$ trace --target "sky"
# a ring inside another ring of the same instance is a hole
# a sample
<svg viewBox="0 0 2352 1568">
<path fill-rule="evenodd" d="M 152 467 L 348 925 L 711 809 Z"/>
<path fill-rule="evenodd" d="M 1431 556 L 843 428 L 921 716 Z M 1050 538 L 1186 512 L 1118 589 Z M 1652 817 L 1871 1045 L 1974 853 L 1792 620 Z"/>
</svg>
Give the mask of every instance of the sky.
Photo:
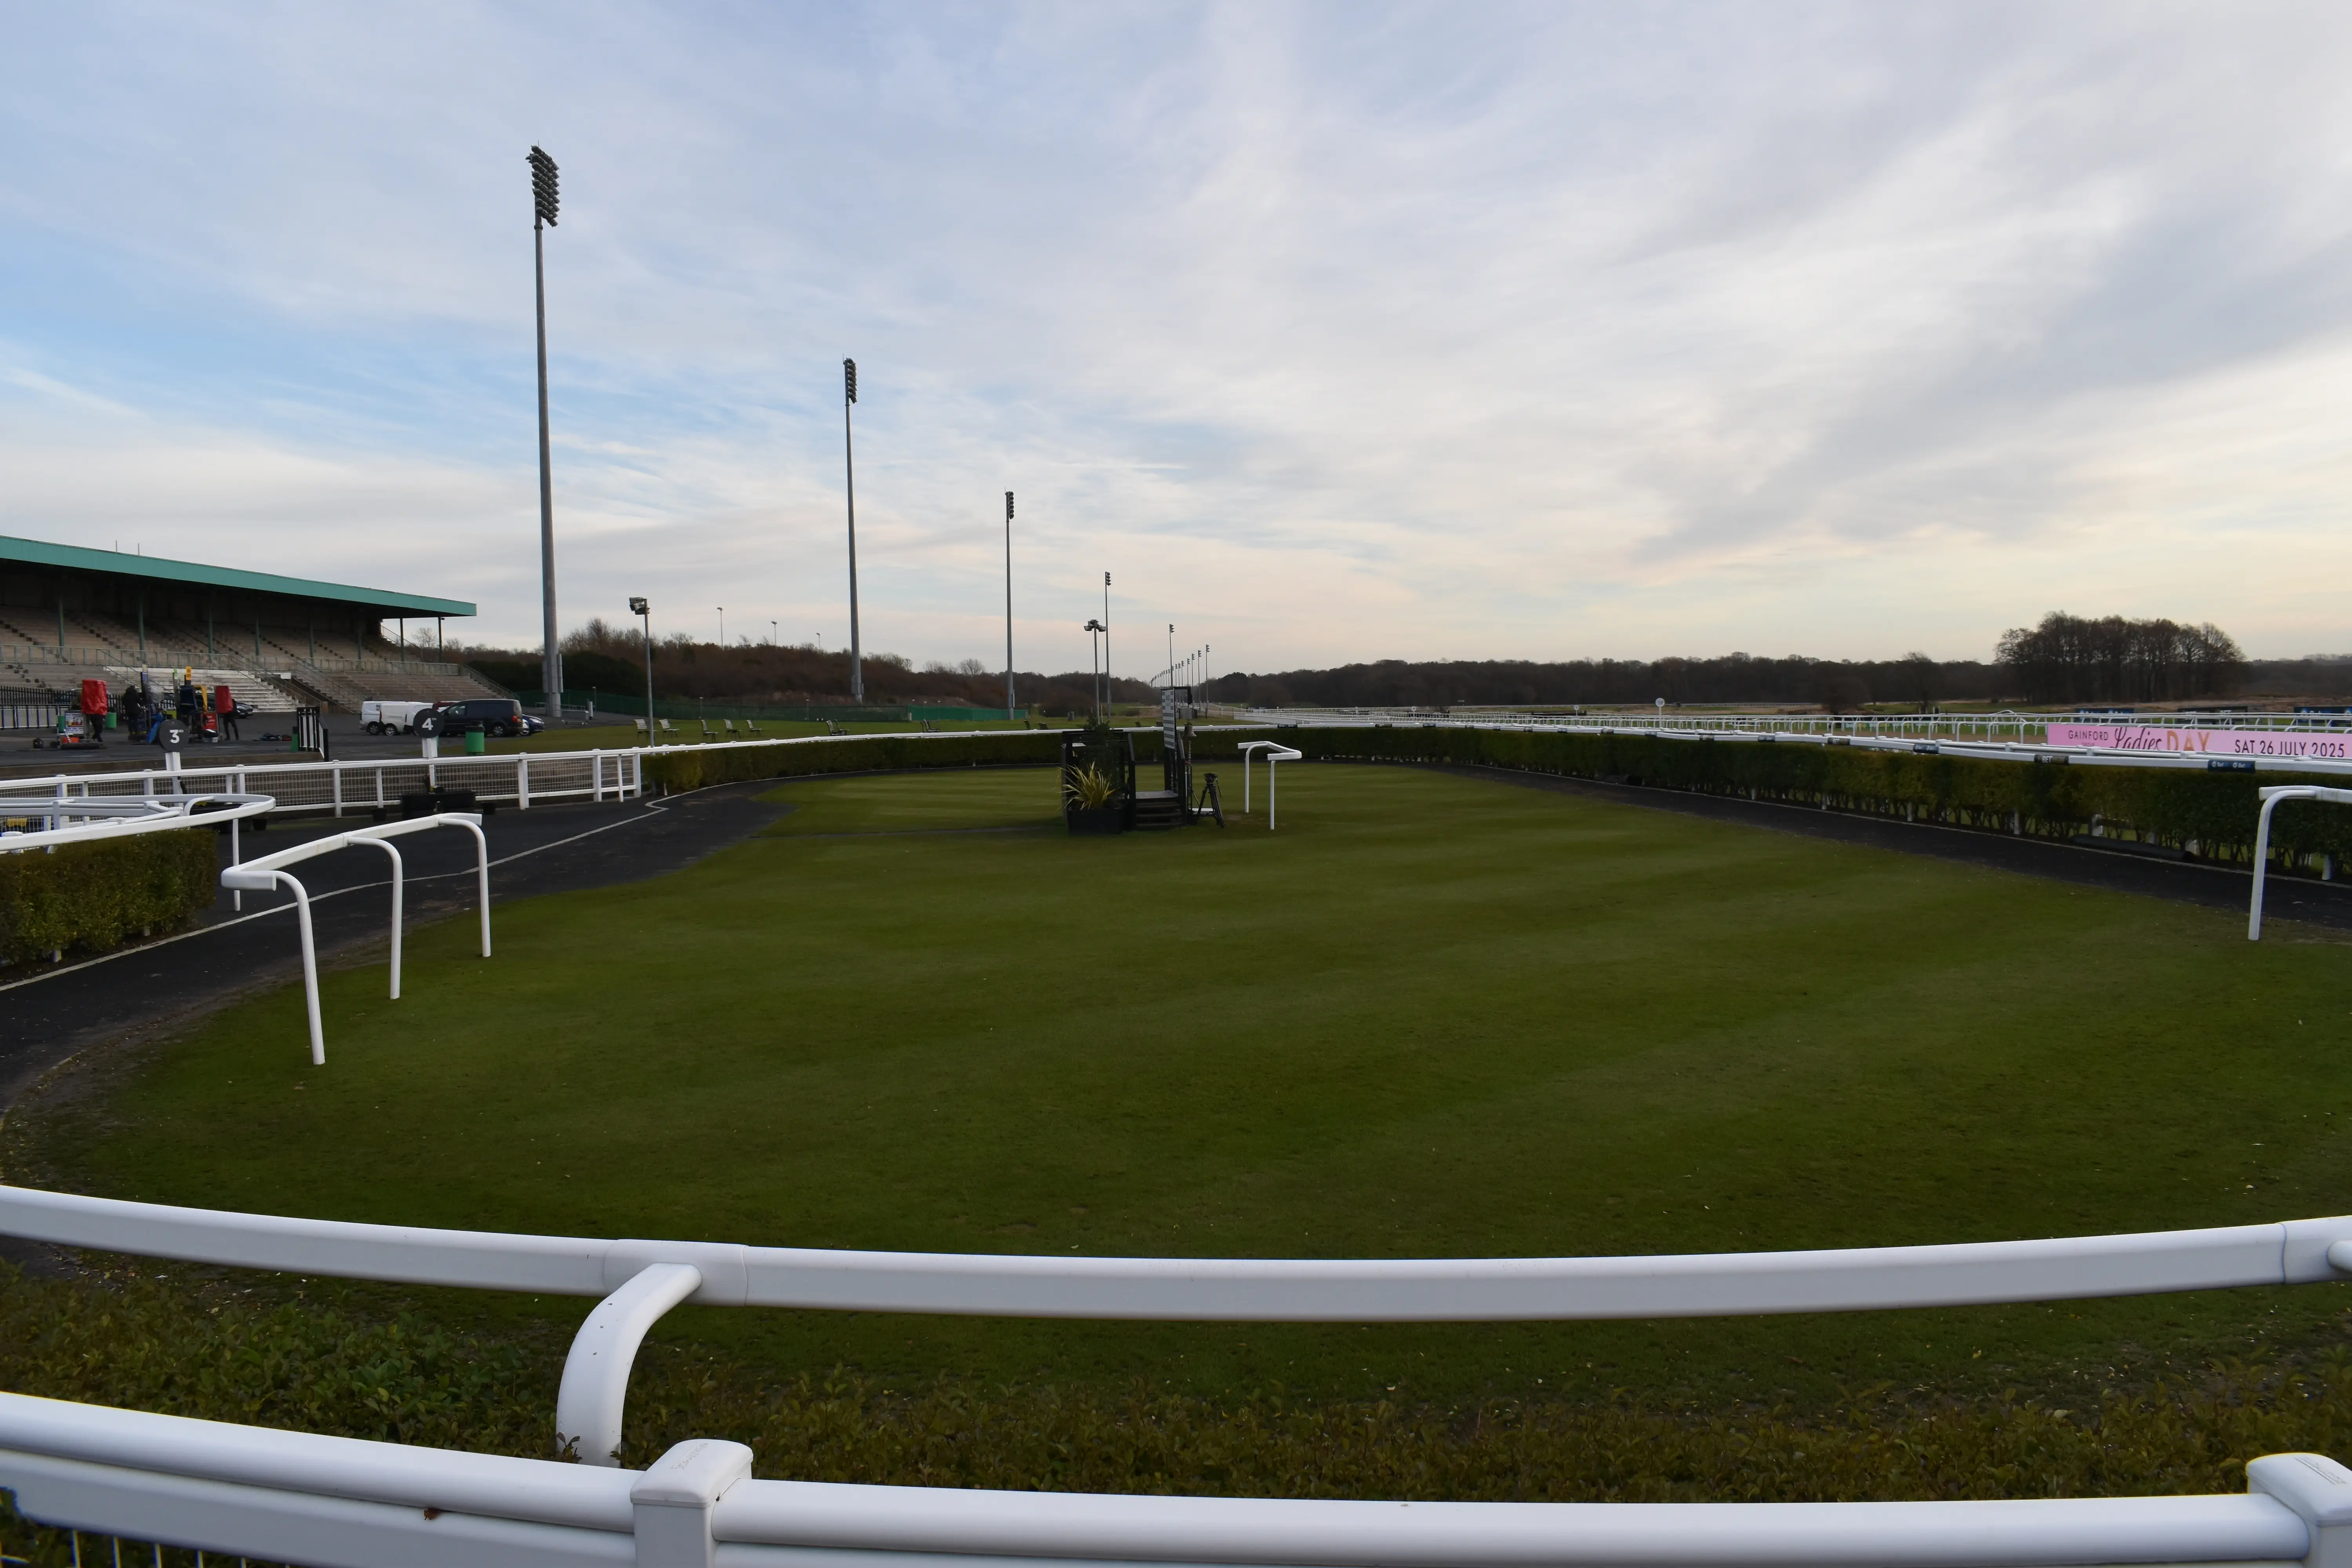
<svg viewBox="0 0 2352 1568">
<path fill-rule="evenodd" d="M 1138 677 L 1204 645 L 1212 674 L 1391 658 L 1989 656 L 1999 633 L 2053 609 L 2218 622 L 2257 658 L 2351 649 L 2352 8 L 2322 4 L 1385 5 L 75 5 L 0 4 L 0 532 L 455 596 L 480 605 L 467 641 L 535 645 L 541 590 L 529 147 L 562 164 L 562 220 L 544 235 L 559 605 L 567 628 L 648 595 L 656 630 L 839 647 L 848 637 L 841 359 L 854 355 L 860 628 L 866 649 L 1002 665 L 1009 489 L 1015 663 L 1084 669 L 1108 571 L 1117 667 Z"/>
</svg>

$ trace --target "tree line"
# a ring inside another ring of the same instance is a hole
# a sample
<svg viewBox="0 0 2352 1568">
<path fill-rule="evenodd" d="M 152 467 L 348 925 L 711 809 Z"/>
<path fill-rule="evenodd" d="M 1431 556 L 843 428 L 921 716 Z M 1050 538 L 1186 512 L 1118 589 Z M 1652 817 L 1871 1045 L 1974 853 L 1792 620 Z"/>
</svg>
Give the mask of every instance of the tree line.
<svg viewBox="0 0 2352 1568">
<path fill-rule="evenodd" d="M 2352 656 L 2253 662 L 2217 626 L 2050 613 L 2036 626 L 2004 632 L 1991 660 L 1937 660 L 1920 651 L 1882 661 L 1732 655 L 1655 659 L 1371 661 L 1334 668 L 1221 675 L 1200 689 L 1209 700 L 1275 707 L 1614 706 L 1750 703 L 1851 710 L 1868 703 L 1930 706 L 1948 701 L 2106 704 L 2212 700 L 2268 694 L 2340 700 L 2352 694 Z M 676 634 L 655 641 L 655 684 L 661 698 L 783 704 L 846 702 L 849 678 L 846 650 L 740 642 L 727 647 Z M 1001 705 L 1003 675 L 974 659 L 918 666 L 903 657 L 883 651 L 865 655 L 864 677 L 869 702 Z M 638 629 L 593 619 L 564 639 L 567 686 L 633 694 L 644 690 L 644 650 Z M 1088 671 L 1017 674 L 1018 700 L 1057 717 L 1091 714 L 1095 681 Z M 467 659 L 511 689 L 535 689 L 541 681 L 537 650 L 467 649 Z M 1113 694 L 1120 703 L 1154 700 L 1147 682 L 1120 678 Z"/>
</svg>

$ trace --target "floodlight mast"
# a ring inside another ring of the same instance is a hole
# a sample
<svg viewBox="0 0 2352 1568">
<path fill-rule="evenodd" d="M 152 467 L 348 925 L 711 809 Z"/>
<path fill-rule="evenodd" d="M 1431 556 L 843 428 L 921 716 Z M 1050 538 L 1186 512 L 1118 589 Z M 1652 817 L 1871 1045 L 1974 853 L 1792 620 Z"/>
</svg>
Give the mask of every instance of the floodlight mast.
<svg viewBox="0 0 2352 1568">
<path fill-rule="evenodd" d="M 1015 704 L 1013 664 L 1011 528 L 1014 514 L 1014 492 L 1009 489 L 1004 493 L 1005 508 L 1006 661 L 1005 669 L 1006 717 L 1011 720 Z"/>
<path fill-rule="evenodd" d="M 543 257 L 543 230 L 556 226 L 559 207 L 559 170 L 553 159 L 534 144 L 526 159 L 530 171 L 534 206 L 534 245 L 539 398 L 539 442 L 543 608 L 542 678 L 547 718 L 551 723 L 560 721 L 562 684 L 555 583 Z"/>
<path fill-rule="evenodd" d="M 854 703 L 863 703 L 862 655 L 858 613 L 855 536 L 854 451 L 850 409 L 857 400 L 856 367 L 854 359 L 845 357 L 843 363 L 845 393 L 845 449 L 850 609 L 851 696 Z"/>
<path fill-rule="evenodd" d="M 1103 679 L 1104 707 L 1106 715 L 1115 695 L 1111 668 L 1110 641 L 1110 617 L 1109 592 L 1112 583 L 1111 574 L 1107 570 L 1104 574 L 1103 650 Z"/>
<path fill-rule="evenodd" d="M 630 611 L 640 616 L 646 684 L 646 732 L 649 744 L 656 741 L 657 726 L 655 711 L 653 657 L 649 626 L 649 602 L 645 596 L 633 596 L 629 601 Z"/>
</svg>

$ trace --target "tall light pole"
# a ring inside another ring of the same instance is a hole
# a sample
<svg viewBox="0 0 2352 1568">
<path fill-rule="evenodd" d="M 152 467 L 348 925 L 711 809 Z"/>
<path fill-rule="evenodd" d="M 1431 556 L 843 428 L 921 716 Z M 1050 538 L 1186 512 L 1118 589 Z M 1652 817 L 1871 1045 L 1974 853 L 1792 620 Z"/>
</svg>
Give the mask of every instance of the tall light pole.
<svg viewBox="0 0 2352 1568">
<path fill-rule="evenodd" d="M 780 645 L 779 621 L 772 618 L 772 639 L 771 643 L 772 648 Z"/>
<path fill-rule="evenodd" d="M 1107 570 L 1104 574 L 1103 650 L 1103 684 L 1106 711 L 1115 695 L 1111 670 L 1109 593 L 1112 582 L 1111 574 Z"/>
<path fill-rule="evenodd" d="M 1014 513 L 1014 492 L 1009 489 L 1004 493 L 1005 510 L 1005 574 L 1006 645 L 1005 683 L 1007 720 L 1011 719 L 1015 706 L 1013 637 L 1012 561 L 1010 533 Z"/>
<path fill-rule="evenodd" d="M 554 161 L 535 144 L 527 156 L 533 189 L 539 410 L 539 442 L 543 608 L 543 647 L 542 677 L 547 717 L 551 723 L 560 721 L 562 683 L 556 602 L 544 289 L 543 229 L 556 226 L 559 205 L 558 168 Z"/>
<path fill-rule="evenodd" d="M 1084 626 L 1090 635 L 1090 654 L 1094 667 L 1093 696 L 1095 700 L 1097 722 L 1101 721 L 1103 717 L 1103 687 L 1101 670 L 1101 644 L 1097 634 L 1104 634 L 1106 629 L 1101 620 L 1091 619 Z"/>
<path fill-rule="evenodd" d="M 1169 668 L 1168 676 L 1170 686 L 1174 686 L 1177 681 L 1176 662 L 1172 648 L 1173 623 L 1168 625 L 1169 648 Z"/>
<path fill-rule="evenodd" d="M 716 606 L 719 622 L 719 645 L 722 649 L 727 646 L 724 635 L 724 605 Z"/>
<path fill-rule="evenodd" d="M 862 657 L 858 615 L 855 534 L 854 453 L 850 408 L 857 400 L 856 369 L 854 359 L 846 358 L 843 361 L 845 391 L 845 451 L 847 510 L 847 524 L 851 626 L 850 655 L 851 696 L 854 703 L 863 703 Z"/>
<path fill-rule="evenodd" d="M 640 616 L 645 659 L 646 689 L 646 732 L 649 744 L 656 739 L 657 730 L 654 703 L 653 657 L 649 626 L 649 603 L 644 596 L 634 596 L 628 601 L 631 611 Z"/>
</svg>

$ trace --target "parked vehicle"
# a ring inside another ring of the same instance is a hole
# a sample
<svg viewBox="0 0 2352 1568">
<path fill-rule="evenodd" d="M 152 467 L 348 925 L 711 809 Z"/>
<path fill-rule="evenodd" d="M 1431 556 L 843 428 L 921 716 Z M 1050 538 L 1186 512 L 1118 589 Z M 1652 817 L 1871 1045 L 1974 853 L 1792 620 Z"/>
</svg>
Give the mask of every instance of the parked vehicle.
<svg viewBox="0 0 2352 1568">
<path fill-rule="evenodd" d="M 362 702 L 362 729 L 370 735 L 415 732 L 416 716 L 436 705 L 430 702 L 394 700 L 369 700 Z"/>
<path fill-rule="evenodd" d="M 477 729 L 492 737 L 510 737 L 538 732 L 543 726 L 541 721 L 524 713 L 519 701 L 510 698 L 475 698 L 434 707 L 435 731 L 442 737 L 457 736 Z"/>
</svg>

